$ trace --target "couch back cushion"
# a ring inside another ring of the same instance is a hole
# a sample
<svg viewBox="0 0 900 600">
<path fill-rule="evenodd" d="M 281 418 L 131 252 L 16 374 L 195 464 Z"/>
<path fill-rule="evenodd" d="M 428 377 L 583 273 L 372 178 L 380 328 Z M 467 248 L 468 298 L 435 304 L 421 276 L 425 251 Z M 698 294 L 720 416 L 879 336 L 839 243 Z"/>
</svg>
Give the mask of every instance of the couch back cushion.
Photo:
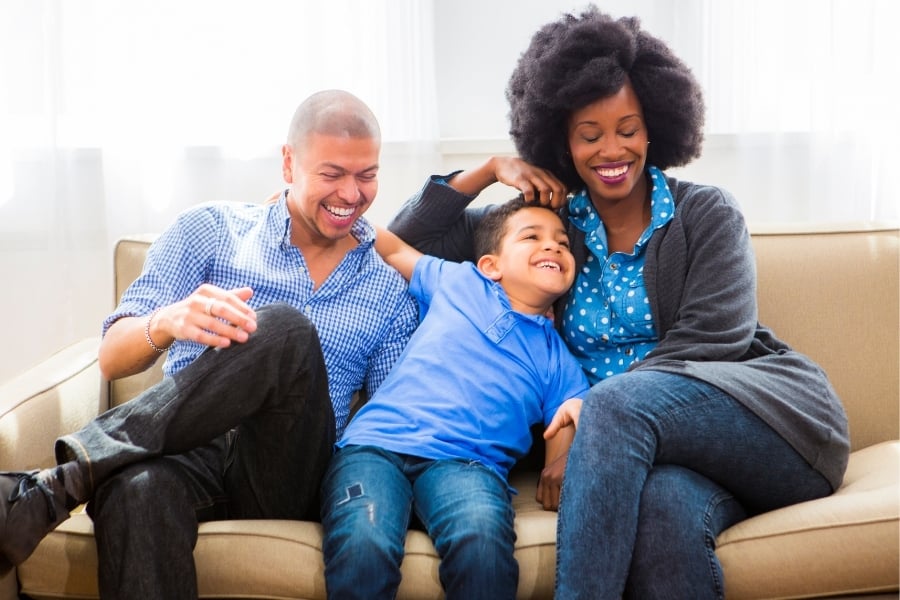
<svg viewBox="0 0 900 600">
<path fill-rule="evenodd" d="M 753 242 L 758 268 L 759 319 L 792 347 L 810 356 L 824 369 L 845 405 L 850 421 L 851 444 L 854 450 L 879 442 L 900 437 L 900 346 L 898 260 L 900 249 L 900 231 L 885 229 L 796 233 L 754 232 Z"/>
<path fill-rule="evenodd" d="M 863 228 L 847 231 L 787 233 L 776 231 L 754 232 L 752 238 L 757 260 L 760 321 L 774 330 L 778 336 L 796 349 L 809 355 L 823 367 L 843 400 L 850 418 L 852 447 L 856 449 L 886 440 L 898 438 L 900 395 L 900 345 L 898 263 L 900 240 L 897 228 L 879 229 Z M 140 272 L 153 235 L 139 235 L 119 240 L 115 250 L 115 285 L 116 301 Z M 117 405 L 133 397 L 161 378 L 162 357 L 154 367 L 143 373 L 111 382 L 110 404 Z"/>
<path fill-rule="evenodd" d="M 114 248 L 114 305 L 117 305 L 119 300 L 126 289 L 141 273 L 148 248 L 156 236 L 152 234 L 140 234 L 126 237 L 119 240 Z M 110 382 L 110 392 L 109 400 L 110 406 L 116 406 L 136 396 L 143 390 L 158 382 L 162 377 L 162 366 L 166 357 L 165 352 L 152 367 L 143 372 L 127 377 L 114 380 Z"/>
</svg>

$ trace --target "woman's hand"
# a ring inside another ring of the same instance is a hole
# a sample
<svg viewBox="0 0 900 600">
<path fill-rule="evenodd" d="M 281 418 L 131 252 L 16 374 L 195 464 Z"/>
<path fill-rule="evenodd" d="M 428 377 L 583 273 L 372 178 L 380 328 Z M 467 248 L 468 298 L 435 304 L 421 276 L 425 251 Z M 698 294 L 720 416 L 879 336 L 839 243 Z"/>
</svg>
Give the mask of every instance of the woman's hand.
<svg viewBox="0 0 900 600">
<path fill-rule="evenodd" d="M 518 189 L 527 202 L 538 202 L 543 205 L 550 206 L 555 209 L 564 205 L 566 197 L 566 188 L 553 174 L 542 168 L 534 166 L 517 157 L 493 157 L 495 175 L 498 182 Z"/>
<path fill-rule="evenodd" d="M 475 196 L 494 183 L 498 182 L 517 189 L 528 202 L 537 202 L 555 209 L 563 206 L 566 200 L 566 188 L 553 174 L 542 168 L 532 165 L 517 157 L 503 156 L 496 156 L 489 159 L 479 167 L 456 174 L 448 183 L 456 190 L 466 195 Z"/>
</svg>

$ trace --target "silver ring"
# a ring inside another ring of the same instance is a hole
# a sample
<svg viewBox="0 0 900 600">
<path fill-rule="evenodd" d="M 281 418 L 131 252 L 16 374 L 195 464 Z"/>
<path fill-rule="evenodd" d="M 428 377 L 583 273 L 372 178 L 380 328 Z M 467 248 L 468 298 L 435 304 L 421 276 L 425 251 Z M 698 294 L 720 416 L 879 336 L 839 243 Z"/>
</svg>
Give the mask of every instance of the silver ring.
<svg viewBox="0 0 900 600">
<path fill-rule="evenodd" d="M 211 297 L 207 299 L 204 312 L 205 312 L 205 314 L 209 316 L 213 316 L 212 314 L 212 310 L 216 300 L 216 299 Z"/>
</svg>

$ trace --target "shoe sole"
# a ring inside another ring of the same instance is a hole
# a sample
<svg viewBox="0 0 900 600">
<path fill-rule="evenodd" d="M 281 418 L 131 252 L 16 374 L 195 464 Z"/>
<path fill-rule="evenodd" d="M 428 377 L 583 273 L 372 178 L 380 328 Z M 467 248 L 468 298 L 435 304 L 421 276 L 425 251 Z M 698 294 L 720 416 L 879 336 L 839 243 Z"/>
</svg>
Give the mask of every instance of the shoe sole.
<svg viewBox="0 0 900 600">
<path fill-rule="evenodd" d="M 12 570 L 13 566 L 4 556 L 0 556 L 0 578 L 4 577 Z"/>
</svg>

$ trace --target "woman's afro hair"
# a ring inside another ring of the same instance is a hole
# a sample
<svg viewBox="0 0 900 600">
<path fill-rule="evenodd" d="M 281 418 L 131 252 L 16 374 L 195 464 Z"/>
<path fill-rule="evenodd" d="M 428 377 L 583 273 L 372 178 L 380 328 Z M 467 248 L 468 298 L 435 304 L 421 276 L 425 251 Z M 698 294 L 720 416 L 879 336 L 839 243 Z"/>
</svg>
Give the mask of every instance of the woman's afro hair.
<svg viewBox="0 0 900 600">
<path fill-rule="evenodd" d="M 543 26 L 533 36 L 529 46 L 521 56 L 509 82 L 506 94 L 510 105 L 510 133 L 519 154 L 524 160 L 554 172 L 570 190 L 584 187 L 568 154 L 567 127 L 571 113 L 595 101 L 615 94 L 629 80 L 641 104 L 649 138 L 647 162 L 662 169 L 684 165 L 700 155 L 703 138 L 704 105 L 701 88 L 688 67 L 660 40 L 643 31 L 637 17 L 614 19 L 592 5 L 579 15 L 567 14 L 557 21 Z"/>
</svg>

